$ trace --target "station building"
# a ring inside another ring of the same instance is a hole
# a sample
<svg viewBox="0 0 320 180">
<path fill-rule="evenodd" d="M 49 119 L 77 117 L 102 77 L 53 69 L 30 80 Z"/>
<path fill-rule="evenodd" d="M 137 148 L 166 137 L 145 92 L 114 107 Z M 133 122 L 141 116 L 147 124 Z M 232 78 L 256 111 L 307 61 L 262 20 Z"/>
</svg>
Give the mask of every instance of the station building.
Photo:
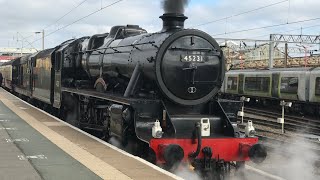
<svg viewBox="0 0 320 180">
<path fill-rule="evenodd" d="M 6 47 L 2 47 L 4 48 L 0 48 L 0 64 L 1 64 L 5 62 L 9 61 L 17 57 L 18 57 L 30 54 L 37 52 L 37 49 L 31 48 L 18 48 Z"/>
</svg>

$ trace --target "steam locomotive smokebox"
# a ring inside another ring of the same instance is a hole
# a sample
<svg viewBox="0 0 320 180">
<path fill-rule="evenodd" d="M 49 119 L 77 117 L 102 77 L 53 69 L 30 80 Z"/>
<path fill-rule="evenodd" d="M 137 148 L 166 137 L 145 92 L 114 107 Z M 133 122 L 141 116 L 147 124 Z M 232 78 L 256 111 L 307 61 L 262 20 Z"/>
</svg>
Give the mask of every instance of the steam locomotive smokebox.
<svg viewBox="0 0 320 180">
<path fill-rule="evenodd" d="M 111 134 L 116 136 L 121 137 L 123 133 L 124 123 L 124 119 L 122 117 L 123 111 L 123 107 L 122 105 L 114 104 L 112 105 L 111 105 L 109 109 L 110 121 L 110 130 Z"/>
</svg>

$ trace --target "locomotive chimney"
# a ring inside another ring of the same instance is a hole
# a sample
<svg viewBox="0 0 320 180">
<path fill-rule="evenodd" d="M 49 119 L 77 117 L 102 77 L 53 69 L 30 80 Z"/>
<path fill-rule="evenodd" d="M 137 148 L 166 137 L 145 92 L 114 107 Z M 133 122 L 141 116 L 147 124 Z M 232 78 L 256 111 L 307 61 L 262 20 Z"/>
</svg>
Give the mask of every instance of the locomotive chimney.
<svg viewBox="0 0 320 180">
<path fill-rule="evenodd" d="M 186 5 L 187 5 L 189 0 L 163 0 L 162 3 L 163 8 L 165 12 L 160 18 L 163 20 L 163 27 L 162 31 L 167 31 L 176 29 L 180 29 L 184 28 L 184 22 L 187 18 L 188 17 L 184 16 L 184 9 Z"/>
<path fill-rule="evenodd" d="M 184 27 L 184 21 L 188 18 L 183 14 L 171 13 L 166 13 L 159 17 L 163 20 L 163 26 L 162 31 L 167 31 L 177 29 L 183 29 Z"/>
</svg>

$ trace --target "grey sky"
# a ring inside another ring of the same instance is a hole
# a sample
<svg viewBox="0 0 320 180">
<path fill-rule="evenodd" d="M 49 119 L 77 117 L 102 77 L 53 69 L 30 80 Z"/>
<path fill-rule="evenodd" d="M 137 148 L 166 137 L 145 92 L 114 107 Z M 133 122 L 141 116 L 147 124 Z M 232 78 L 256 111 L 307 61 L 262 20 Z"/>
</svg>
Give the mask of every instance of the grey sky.
<svg viewBox="0 0 320 180">
<path fill-rule="evenodd" d="M 295 21 L 316 18 L 320 18 L 319 6 L 320 8 L 320 1 L 312 0 L 290 0 L 290 9 L 289 6 L 289 1 L 284 2 L 274 6 L 206 25 L 196 27 L 212 35 L 223 34 L 215 37 L 267 39 L 269 33 L 285 33 L 300 34 L 300 27 L 305 27 L 316 26 L 311 28 L 303 29 L 303 34 L 314 34 L 318 35 L 320 31 L 320 20 L 312 21 L 284 26 L 230 34 L 228 33 L 234 31 Z M 31 32 L 40 31 L 54 22 L 63 15 L 79 4 L 82 0 L 0 0 L 0 16 L 1 20 L 0 31 L 0 47 L 21 47 L 21 42 L 22 36 L 27 38 L 23 43 L 26 47 L 30 47 L 27 41 L 32 42 L 34 47 L 41 48 L 41 41 L 34 41 L 41 38 L 41 34 L 35 34 Z M 64 29 L 62 29 L 50 35 L 45 38 L 45 47 L 47 48 L 55 46 L 64 41 L 73 37 L 89 36 L 98 33 L 108 32 L 111 26 L 121 24 L 138 24 L 150 32 L 154 32 L 161 29 L 161 21 L 158 17 L 163 13 L 159 0 L 123 0 L 123 1 L 101 11 Z M 251 0 L 191 0 L 186 10 L 185 15 L 189 17 L 184 26 L 190 27 L 257 8 L 282 1 L 283 0 L 267 0 L 263 1 Z M 88 0 L 57 23 L 45 29 L 45 34 L 47 35 L 56 30 L 117 0 Z M 294 31 L 286 32 L 290 30 Z"/>
</svg>

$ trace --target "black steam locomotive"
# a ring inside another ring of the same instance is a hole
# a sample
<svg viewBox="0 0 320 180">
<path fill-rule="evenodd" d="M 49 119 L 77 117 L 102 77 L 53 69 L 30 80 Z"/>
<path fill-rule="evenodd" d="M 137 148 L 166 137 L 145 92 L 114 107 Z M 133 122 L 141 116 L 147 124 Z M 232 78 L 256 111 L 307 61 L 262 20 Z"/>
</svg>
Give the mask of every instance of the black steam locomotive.
<svg viewBox="0 0 320 180">
<path fill-rule="evenodd" d="M 29 56 L 18 58 L 2 67 L 3 69 L 11 66 L 12 77 L 4 82 L 10 82 L 9 88 L 20 96 L 50 111 L 73 125 L 83 129 L 89 129 L 101 132 L 104 139 L 115 137 L 121 141 L 123 146 L 130 146 L 133 153 L 169 169 L 183 162 L 190 162 L 198 172 L 209 179 L 222 179 L 229 171 L 231 165 L 241 166 L 250 158 L 256 162 L 263 161 L 266 156 L 264 148 L 257 143 L 257 137 L 242 137 L 240 133 L 230 120 L 227 107 L 235 103 L 229 102 L 223 104 L 215 98 L 223 82 L 225 71 L 224 56 L 217 42 L 210 35 L 195 29 L 184 29 L 184 21 L 188 18 L 182 14 L 172 13 L 166 13 L 160 17 L 163 21 L 163 28 L 160 32 L 150 33 L 136 25 L 116 26 L 111 29 L 109 33 L 69 40 L 54 48 L 45 50 Z"/>
</svg>

